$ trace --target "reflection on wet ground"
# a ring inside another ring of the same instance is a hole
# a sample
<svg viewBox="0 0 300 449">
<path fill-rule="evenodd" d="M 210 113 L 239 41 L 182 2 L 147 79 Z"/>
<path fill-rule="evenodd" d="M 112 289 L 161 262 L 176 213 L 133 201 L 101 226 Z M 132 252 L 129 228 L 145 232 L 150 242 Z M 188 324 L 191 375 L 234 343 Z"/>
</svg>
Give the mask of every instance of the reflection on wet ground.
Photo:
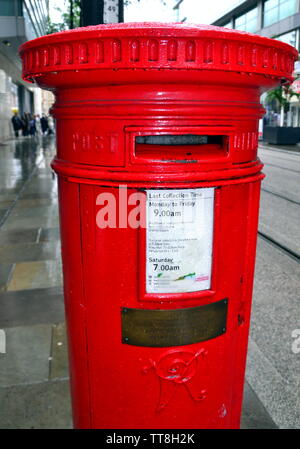
<svg viewBox="0 0 300 449">
<path fill-rule="evenodd" d="M 51 136 L 46 137 L 22 138 L 5 142 L 0 145 L 0 226 L 6 222 L 11 211 L 16 205 L 17 200 L 21 200 L 17 207 L 33 207 L 55 205 L 57 204 L 57 188 L 49 165 L 55 151 L 55 139 Z M 20 222 L 19 229 L 23 228 Z"/>
<path fill-rule="evenodd" d="M 44 287 L 53 287 L 53 285 L 61 285 L 60 262 L 60 249 L 57 210 L 57 183 L 50 166 L 51 161 L 55 152 L 55 139 L 52 135 L 46 137 L 24 138 L 10 140 L 0 146 L 0 243 L 1 289 L 6 291 Z M 47 240 L 47 236 L 52 236 L 51 240 Z M 13 265 L 13 269 L 8 269 L 9 265 Z"/>
<path fill-rule="evenodd" d="M 33 138 L 22 138 L 0 143 L 0 328 L 6 331 L 6 354 L 0 354 L 0 401 L 2 405 L 0 412 L 0 428 L 62 428 L 71 427 L 71 419 L 67 360 L 64 321 L 64 310 L 62 290 L 62 275 L 60 251 L 60 240 L 58 224 L 57 189 L 56 179 L 50 167 L 50 163 L 55 153 L 55 138 L 51 136 Z"/>
</svg>

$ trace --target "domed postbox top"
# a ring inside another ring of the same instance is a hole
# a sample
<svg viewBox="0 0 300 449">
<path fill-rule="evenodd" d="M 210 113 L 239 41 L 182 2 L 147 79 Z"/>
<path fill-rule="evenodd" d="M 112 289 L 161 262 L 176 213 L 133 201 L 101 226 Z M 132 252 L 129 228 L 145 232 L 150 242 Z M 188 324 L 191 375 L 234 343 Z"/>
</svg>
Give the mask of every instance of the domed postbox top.
<svg viewBox="0 0 300 449">
<path fill-rule="evenodd" d="M 124 71 L 130 72 L 153 71 L 168 72 L 169 77 L 180 71 L 201 72 L 213 71 L 232 72 L 249 75 L 260 75 L 278 80 L 290 80 L 298 53 L 294 47 L 279 41 L 240 31 L 215 26 L 171 23 L 122 23 L 84 27 L 44 36 L 25 43 L 20 48 L 20 53 L 23 63 L 23 78 L 28 81 L 35 81 L 39 84 L 47 86 L 57 86 L 54 75 L 77 73 L 81 71 L 90 71 L 92 80 L 94 71 L 102 72 L 104 83 L 109 81 L 108 73 Z M 73 83 L 75 78 L 69 77 L 68 82 Z M 58 85 L 62 83 L 57 77 Z"/>
</svg>

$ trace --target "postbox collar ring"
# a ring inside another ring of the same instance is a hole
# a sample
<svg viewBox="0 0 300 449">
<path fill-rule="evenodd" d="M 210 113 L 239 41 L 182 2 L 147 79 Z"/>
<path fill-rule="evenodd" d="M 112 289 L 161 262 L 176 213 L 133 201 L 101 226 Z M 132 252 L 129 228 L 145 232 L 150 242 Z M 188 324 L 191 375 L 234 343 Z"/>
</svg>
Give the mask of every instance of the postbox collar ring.
<svg viewBox="0 0 300 449">
<path fill-rule="evenodd" d="M 282 42 L 244 32 L 206 25 L 149 23 L 128 23 L 122 24 L 100 25 L 76 29 L 41 37 L 21 45 L 20 54 L 23 60 L 23 78 L 28 81 L 35 81 L 48 74 L 55 74 L 68 71 L 112 69 L 119 70 L 151 70 L 155 69 L 164 70 L 216 70 L 249 74 L 256 74 L 290 80 L 293 64 L 297 57 L 296 49 Z"/>
</svg>

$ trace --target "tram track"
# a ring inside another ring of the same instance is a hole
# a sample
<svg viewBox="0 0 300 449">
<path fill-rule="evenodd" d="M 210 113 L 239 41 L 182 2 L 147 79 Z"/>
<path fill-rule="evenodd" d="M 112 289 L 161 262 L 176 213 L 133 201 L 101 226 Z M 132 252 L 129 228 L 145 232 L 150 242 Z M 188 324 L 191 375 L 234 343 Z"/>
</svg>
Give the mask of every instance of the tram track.
<svg viewBox="0 0 300 449">
<path fill-rule="evenodd" d="M 300 157 L 300 152 L 293 152 L 285 151 L 275 148 L 268 148 L 260 145 L 260 150 L 265 150 L 271 153 L 275 163 L 271 162 L 264 162 L 265 167 L 273 167 L 288 172 L 293 173 L 300 174 L 300 170 L 297 170 Z M 270 231 L 264 232 L 258 229 L 258 236 L 263 240 L 292 259 L 299 263 L 300 261 L 300 254 L 296 251 L 290 248 L 285 244 L 287 242 L 282 243 L 268 233 Z M 294 197 L 295 199 L 275 191 L 271 188 L 269 188 L 263 184 L 261 190 L 267 194 L 271 195 L 293 204 L 300 207 L 300 199 L 299 201 Z M 284 167 L 280 165 L 280 160 L 296 164 L 295 168 Z M 270 155 L 266 153 L 266 159 Z M 286 157 L 282 157 L 283 153 Z M 262 158 L 263 161 L 263 155 Z"/>
<path fill-rule="evenodd" d="M 268 158 L 270 157 L 277 160 L 282 160 L 282 161 L 294 163 L 298 164 L 300 163 L 299 158 L 300 154 L 298 152 L 297 158 L 296 156 L 293 158 L 286 158 L 276 155 L 278 154 L 266 155 L 262 156 L 263 159 Z"/>
<path fill-rule="evenodd" d="M 287 197 L 286 196 L 273 191 L 273 190 L 262 187 L 261 189 L 262 191 L 270 194 L 277 197 L 292 203 L 298 205 L 300 205 L 300 202 Z"/>
<path fill-rule="evenodd" d="M 272 246 L 276 248 L 291 258 L 299 263 L 300 263 L 300 254 L 299 254 L 285 245 L 279 242 L 271 236 L 266 233 L 259 230 L 258 229 L 258 234 L 260 238 L 261 238 Z M 285 201 L 287 201 L 298 206 L 300 206 L 300 202 L 297 201 L 280 194 L 275 192 L 270 189 L 269 189 L 262 187 L 262 192 L 265 192 L 281 199 Z"/>
<path fill-rule="evenodd" d="M 293 151 L 289 149 L 290 150 L 283 150 L 279 148 L 273 147 L 267 147 L 262 144 L 259 144 L 259 150 L 264 150 L 268 151 L 273 154 L 277 157 L 278 156 L 274 154 L 277 153 L 281 153 L 287 155 L 298 156 L 300 155 L 300 151 Z"/>
<path fill-rule="evenodd" d="M 289 171 L 295 173 L 300 174 L 300 170 L 296 170 L 278 165 L 270 163 L 264 162 L 264 166 L 269 166 L 281 169 L 282 170 Z"/>
<path fill-rule="evenodd" d="M 292 250 L 286 246 L 282 244 L 269 235 L 259 230 L 258 229 L 258 234 L 260 238 L 279 250 L 297 262 L 300 263 L 300 254 Z"/>
</svg>

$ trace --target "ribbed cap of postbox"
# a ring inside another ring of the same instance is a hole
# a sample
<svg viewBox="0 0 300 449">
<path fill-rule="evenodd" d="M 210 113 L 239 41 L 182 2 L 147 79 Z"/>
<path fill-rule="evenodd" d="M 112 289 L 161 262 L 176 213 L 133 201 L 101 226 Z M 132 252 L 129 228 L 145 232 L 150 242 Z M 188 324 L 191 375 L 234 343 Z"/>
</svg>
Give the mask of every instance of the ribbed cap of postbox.
<svg viewBox="0 0 300 449">
<path fill-rule="evenodd" d="M 192 70 L 215 70 L 248 74 L 255 74 L 290 80 L 298 53 L 294 47 L 279 41 L 240 31 L 213 26 L 176 23 L 123 23 L 117 24 L 90 26 L 44 36 L 25 43 L 20 47 L 20 54 L 23 65 L 23 78 L 28 81 L 38 81 L 38 78 L 53 73 L 88 70 Z"/>
</svg>

